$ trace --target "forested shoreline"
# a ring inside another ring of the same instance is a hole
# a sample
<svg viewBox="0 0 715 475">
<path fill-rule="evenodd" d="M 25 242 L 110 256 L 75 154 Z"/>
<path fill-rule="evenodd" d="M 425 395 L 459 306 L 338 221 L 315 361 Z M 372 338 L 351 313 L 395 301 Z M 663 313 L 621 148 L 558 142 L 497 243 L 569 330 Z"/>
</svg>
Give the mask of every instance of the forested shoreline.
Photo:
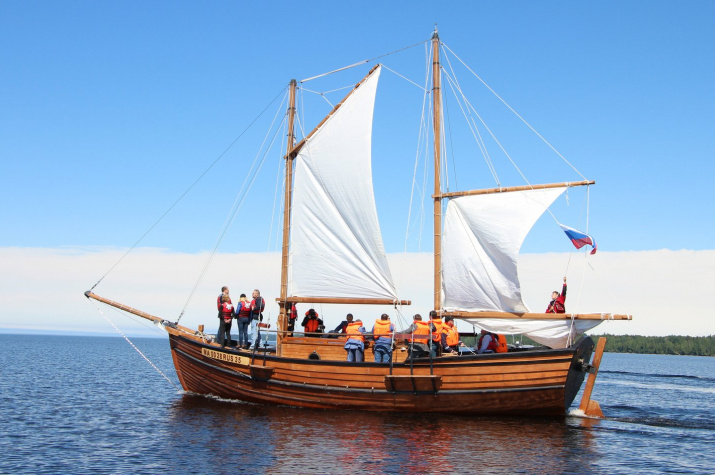
<svg viewBox="0 0 715 475">
<path fill-rule="evenodd" d="M 702 356 L 715 356 L 715 335 L 703 337 L 680 336 L 674 335 L 662 337 L 631 335 L 618 335 L 604 334 L 602 335 L 590 335 L 595 342 L 601 337 L 607 337 L 605 352 L 620 353 L 659 354 Z M 507 340 L 508 344 L 532 345 L 541 346 L 524 335 L 514 336 L 508 335 Z M 460 339 L 469 346 L 474 346 L 478 337 L 466 334 L 460 334 Z"/>
<path fill-rule="evenodd" d="M 605 348 L 605 352 L 622 353 L 659 354 L 705 356 L 715 356 L 715 335 L 703 337 L 680 336 L 674 335 L 662 337 L 631 335 L 614 335 L 606 334 L 602 335 L 590 335 L 595 342 L 600 336 L 608 338 Z"/>
</svg>

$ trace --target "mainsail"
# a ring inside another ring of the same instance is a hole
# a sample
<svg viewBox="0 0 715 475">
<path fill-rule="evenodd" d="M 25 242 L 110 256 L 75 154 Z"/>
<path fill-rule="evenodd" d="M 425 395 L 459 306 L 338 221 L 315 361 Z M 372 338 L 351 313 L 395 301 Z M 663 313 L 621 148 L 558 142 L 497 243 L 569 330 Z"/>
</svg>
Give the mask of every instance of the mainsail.
<svg viewBox="0 0 715 475">
<path fill-rule="evenodd" d="M 456 197 L 450 200 L 447 207 L 443 235 L 442 264 L 443 308 L 448 311 L 496 311 L 522 313 L 529 311 L 522 300 L 517 269 L 518 254 L 526 235 L 541 215 L 566 188 L 565 187 Z"/>
<path fill-rule="evenodd" d="M 289 295 L 303 297 L 397 298 L 387 261 L 378 221 L 373 192 L 371 164 L 371 138 L 374 103 L 377 84 L 381 68 L 379 66 L 306 141 L 296 158 L 292 213 Z"/>
<path fill-rule="evenodd" d="M 451 199 L 447 207 L 444 229 L 442 254 L 443 286 L 443 309 L 447 311 L 528 313 L 529 311 L 522 298 L 517 269 L 518 253 L 526 236 L 539 217 L 566 188 L 566 187 L 466 196 Z M 572 343 L 576 336 L 598 325 L 600 321 L 572 321 L 561 315 L 559 319 L 551 320 L 482 318 L 472 317 L 464 320 L 488 331 L 505 334 L 525 334 L 535 341 L 553 348 L 565 347 Z"/>
</svg>

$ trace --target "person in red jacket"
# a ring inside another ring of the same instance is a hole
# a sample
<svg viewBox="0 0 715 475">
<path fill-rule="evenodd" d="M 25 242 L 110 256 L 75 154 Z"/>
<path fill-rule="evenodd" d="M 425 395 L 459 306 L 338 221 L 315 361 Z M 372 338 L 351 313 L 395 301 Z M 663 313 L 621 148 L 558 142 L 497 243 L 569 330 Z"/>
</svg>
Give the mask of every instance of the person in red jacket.
<svg viewBox="0 0 715 475">
<path fill-rule="evenodd" d="M 228 294 L 224 294 L 221 298 L 221 307 L 219 313 L 220 322 L 219 329 L 219 337 L 218 344 L 222 346 L 222 347 L 231 346 L 232 340 L 230 332 L 232 324 L 232 320 L 235 316 L 233 304 L 231 304 L 231 300 Z"/>
<path fill-rule="evenodd" d="M 238 347 L 246 349 L 250 348 L 250 341 L 248 335 L 248 328 L 250 327 L 251 317 L 251 310 L 250 303 L 247 299 L 246 294 L 241 293 L 240 296 L 240 301 L 236 306 L 235 311 L 239 334 L 238 341 Z"/>
<path fill-rule="evenodd" d="M 233 303 L 230 300 L 229 289 L 226 285 L 221 288 L 221 292 L 217 298 L 217 302 L 218 316 L 220 323 L 222 319 L 222 311 L 223 307 L 222 298 L 224 296 L 229 296 L 229 303 Z M 215 336 L 214 341 L 218 342 L 222 342 L 224 338 L 225 333 L 225 329 L 221 327 L 221 322 L 218 330 Z"/>
<path fill-rule="evenodd" d="M 563 283 L 562 292 L 560 293 L 556 291 L 552 292 L 552 299 L 547 308 L 545 313 L 557 313 L 561 314 L 565 313 L 565 303 L 567 288 L 566 277 L 563 277 Z"/>
</svg>

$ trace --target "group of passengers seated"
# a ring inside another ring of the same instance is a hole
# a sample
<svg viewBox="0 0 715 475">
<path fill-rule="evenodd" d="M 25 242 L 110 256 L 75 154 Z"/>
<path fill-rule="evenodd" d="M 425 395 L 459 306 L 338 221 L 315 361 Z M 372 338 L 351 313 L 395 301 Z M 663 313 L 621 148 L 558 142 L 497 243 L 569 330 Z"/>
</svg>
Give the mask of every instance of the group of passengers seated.
<svg viewBox="0 0 715 475">
<path fill-rule="evenodd" d="M 460 348 L 465 346 L 459 338 L 459 333 L 451 316 L 440 318 L 436 311 L 431 311 L 429 321 L 425 322 L 420 314 L 415 314 L 411 325 L 400 333 L 410 336 L 405 342 L 408 349 L 408 358 L 436 357 L 460 354 Z M 374 362 L 387 363 L 391 362 L 394 345 L 395 326 L 391 323 L 388 314 L 383 314 L 375 322 L 369 334 L 361 320 L 348 313 L 343 321 L 328 334 L 341 334 L 347 336 L 345 346 L 348 362 L 363 362 L 366 345 L 373 341 Z M 476 353 L 506 352 L 506 337 L 483 330 L 475 349 Z M 307 311 L 301 324 L 304 329 L 304 334 L 309 336 L 324 333 L 324 322 L 313 308 Z"/>
<path fill-rule="evenodd" d="M 457 328 L 455 327 L 453 317 L 447 316 L 442 320 L 438 315 L 436 311 L 431 311 L 429 322 L 422 321 L 422 316 L 418 314 L 413 315 L 413 324 L 402 332 L 403 333 L 412 335 L 408 342 L 408 358 L 417 358 L 429 356 L 434 357 L 450 354 L 459 354 L 459 348 L 464 345 L 459 339 L 459 334 Z"/>
<path fill-rule="evenodd" d="M 374 361 L 377 363 L 388 363 L 392 360 L 395 326 L 391 323 L 388 315 L 383 313 L 373 326 L 371 332 L 373 343 Z M 347 337 L 344 347 L 347 353 L 347 362 L 360 362 L 364 361 L 365 340 L 367 332 L 360 319 L 354 320 L 352 314 L 348 314 L 345 321 L 338 326 L 335 331 L 339 329 L 343 329 Z"/>
</svg>

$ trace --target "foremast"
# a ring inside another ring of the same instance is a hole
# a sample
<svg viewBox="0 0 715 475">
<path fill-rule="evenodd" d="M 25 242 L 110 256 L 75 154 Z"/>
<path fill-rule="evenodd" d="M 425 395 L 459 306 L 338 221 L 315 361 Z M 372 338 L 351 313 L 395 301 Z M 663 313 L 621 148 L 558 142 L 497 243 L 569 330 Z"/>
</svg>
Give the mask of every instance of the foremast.
<svg viewBox="0 0 715 475">
<path fill-rule="evenodd" d="M 282 252 L 281 277 L 280 302 L 280 311 L 278 319 L 278 325 L 279 329 L 287 329 L 288 323 L 288 317 L 292 305 L 287 299 L 287 287 L 288 279 L 290 222 L 291 216 L 290 210 L 292 199 L 293 167 L 293 161 L 296 155 L 290 153 L 293 149 L 295 145 L 294 125 L 296 108 L 295 107 L 295 96 L 297 84 L 297 80 L 291 79 L 290 84 L 288 115 L 288 134 L 287 147 L 285 159 L 286 163 L 285 168 L 284 214 L 283 227 Z M 281 344 L 285 333 L 279 332 L 277 339 L 277 351 L 280 352 Z"/>
<path fill-rule="evenodd" d="M 433 85 L 432 91 L 433 107 L 433 129 L 434 151 L 434 240 L 434 309 L 440 312 L 442 297 L 441 241 L 442 225 L 442 206 L 441 183 L 441 104 L 439 47 L 440 43 L 436 26 L 432 37 L 433 59 L 432 65 Z"/>
</svg>

